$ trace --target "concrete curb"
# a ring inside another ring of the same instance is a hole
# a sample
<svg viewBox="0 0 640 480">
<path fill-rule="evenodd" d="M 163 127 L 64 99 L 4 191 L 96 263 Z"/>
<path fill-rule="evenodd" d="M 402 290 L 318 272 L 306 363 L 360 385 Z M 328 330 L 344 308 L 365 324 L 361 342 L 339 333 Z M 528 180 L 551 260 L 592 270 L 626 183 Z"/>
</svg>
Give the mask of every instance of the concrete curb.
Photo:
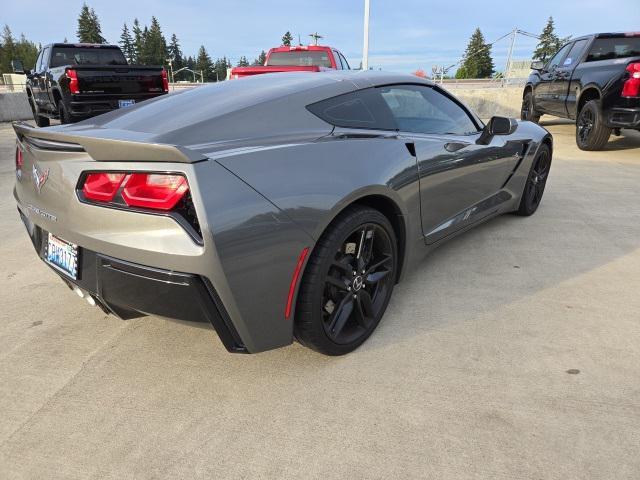
<svg viewBox="0 0 640 480">
<path fill-rule="evenodd" d="M 27 120 L 34 119 L 25 93 L 21 92 L 16 93 L 6 93 L 0 94 L 0 122 L 6 122 L 20 120 Z"/>
</svg>

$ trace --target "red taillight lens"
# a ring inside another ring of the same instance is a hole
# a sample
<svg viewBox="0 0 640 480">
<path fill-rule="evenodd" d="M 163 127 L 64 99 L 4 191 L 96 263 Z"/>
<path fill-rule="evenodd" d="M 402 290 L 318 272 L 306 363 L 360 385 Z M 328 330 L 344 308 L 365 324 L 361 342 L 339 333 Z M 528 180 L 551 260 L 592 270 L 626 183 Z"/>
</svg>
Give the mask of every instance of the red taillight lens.
<svg viewBox="0 0 640 480">
<path fill-rule="evenodd" d="M 133 173 L 128 176 L 122 191 L 122 196 L 127 205 L 134 207 L 147 208 L 161 210 L 171 210 L 184 196 L 187 192 L 189 188 L 186 178 L 180 175 L 162 174 Z"/>
<path fill-rule="evenodd" d="M 169 87 L 168 76 L 166 69 L 163 68 L 162 71 L 162 75 L 163 89 L 166 93 L 167 92 L 169 91 Z"/>
<path fill-rule="evenodd" d="M 631 63 L 626 67 L 626 71 L 630 72 L 630 77 L 625 81 L 621 95 L 624 97 L 636 97 L 640 96 L 640 63 Z"/>
<path fill-rule="evenodd" d="M 82 191 L 86 199 L 101 202 L 109 202 L 113 200 L 125 177 L 125 173 L 94 173 L 87 176 L 84 183 Z"/>
<path fill-rule="evenodd" d="M 15 162 L 16 172 L 20 172 L 22 169 L 24 162 L 22 149 L 18 146 L 16 146 L 15 158 Z"/>
<path fill-rule="evenodd" d="M 76 70 L 70 69 L 66 71 L 66 75 L 69 79 L 69 87 L 70 93 L 75 94 L 81 93 L 80 92 L 78 79 Z"/>
</svg>

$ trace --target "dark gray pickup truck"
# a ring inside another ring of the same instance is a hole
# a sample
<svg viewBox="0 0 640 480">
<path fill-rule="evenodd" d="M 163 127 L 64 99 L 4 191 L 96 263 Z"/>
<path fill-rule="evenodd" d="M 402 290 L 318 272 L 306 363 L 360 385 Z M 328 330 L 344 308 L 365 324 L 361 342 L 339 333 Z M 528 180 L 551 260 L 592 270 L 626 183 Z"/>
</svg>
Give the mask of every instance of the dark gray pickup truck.
<svg viewBox="0 0 640 480">
<path fill-rule="evenodd" d="M 37 126 L 48 126 L 51 119 L 58 119 L 63 123 L 71 123 L 119 108 L 126 107 L 168 92 L 168 80 L 166 70 L 160 66 L 129 65 L 120 48 L 112 45 L 55 43 L 42 47 L 33 70 L 24 70 L 20 62 L 16 62 L 15 72 L 27 74 L 27 95 Z"/>
<path fill-rule="evenodd" d="M 640 130 L 640 32 L 628 33 L 610 33 L 585 36 L 574 39 L 565 45 L 546 63 L 532 62 L 532 72 L 523 93 L 521 119 L 537 122 L 543 113 L 576 120 L 576 141 L 579 148 L 585 150 L 600 150 L 605 146 L 612 132 L 619 134 L 622 128 Z"/>
</svg>

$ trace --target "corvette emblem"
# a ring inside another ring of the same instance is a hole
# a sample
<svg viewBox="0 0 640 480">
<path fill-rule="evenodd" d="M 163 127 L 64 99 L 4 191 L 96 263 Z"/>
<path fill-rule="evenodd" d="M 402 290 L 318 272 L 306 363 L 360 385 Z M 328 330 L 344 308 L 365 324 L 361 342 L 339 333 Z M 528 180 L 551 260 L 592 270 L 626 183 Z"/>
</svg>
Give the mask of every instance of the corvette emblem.
<svg viewBox="0 0 640 480">
<path fill-rule="evenodd" d="M 48 178 L 49 172 L 49 168 L 42 171 L 38 169 L 38 168 L 34 162 L 32 170 L 32 178 L 35 186 L 38 193 L 40 193 L 42 188 L 46 182 Z"/>
</svg>

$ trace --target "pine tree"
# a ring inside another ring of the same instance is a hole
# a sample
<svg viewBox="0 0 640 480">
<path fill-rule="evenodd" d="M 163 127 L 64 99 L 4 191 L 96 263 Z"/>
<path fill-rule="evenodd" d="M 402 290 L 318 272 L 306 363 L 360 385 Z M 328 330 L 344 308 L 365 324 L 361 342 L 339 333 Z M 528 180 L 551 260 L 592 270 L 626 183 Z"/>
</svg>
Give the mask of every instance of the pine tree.
<svg viewBox="0 0 640 480">
<path fill-rule="evenodd" d="M 293 37 L 289 30 L 287 31 L 282 38 L 282 45 L 285 46 L 291 46 L 291 43 L 293 39 Z"/>
<path fill-rule="evenodd" d="M 2 37 L 0 43 L 0 73 L 12 73 L 12 68 L 11 61 L 16 58 L 16 44 L 11 31 L 8 25 L 5 25 L 2 33 Z M 24 63 L 24 68 L 29 68 L 26 63 Z"/>
<path fill-rule="evenodd" d="M 266 61 L 266 52 L 263 50 L 258 57 L 254 60 L 253 65 L 256 66 L 264 65 Z"/>
<path fill-rule="evenodd" d="M 203 45 L 201 45 L 199 49 L 197 58 L 195 62 L 195 66 L 194 70 L 199 74 L 201 73 L 203 77 L 203 81 L 208 82 L 215 78 L 215 74 L 213 72 L 213 64 L 211 58 Z"/>
<path fill-rule="evenodd" d="M 238 67 L 244 67 L 249 66 L 249 63 L 246 57 L 245 56 L 241 56 L 237 64 Z"/>
<path fill-rule="evenodd" d="M 78 25 L 77 36 L 80 43 L 97 43 L 101 44 L 106 43 L 105 37 L 102 37 L 100 24 L 97 15 L 94 10 L 89 8 L 86 3 L 83 3 L 80 14 L 78 18 Z"/>
<path fill-rule="evenodd" d="M 133 35 L 134 55 L 134 63 L 143 63 L 144 47 L 143 37 L 143 33 L 139 22 L 137 18 L 135 18 L 133 24 L 132 31 Z"/>
<path fill-rule="evenodd" d="M 168 53 L 168 57 L 172 60 L 173 69 L 176 70 L 182 68 L 184 65 L 183 54 L 180 47 L 178 39 L 175 33 L 172 34 L 170 43 L 167 48 Z"/>
<path fill-rule="evenodd" d="M 152 15 L 151 24 L 147 31 L 145 26 L 144 41 L 144 57 L 145 63 L 153 65 L 162 65 L 166 63 L 167 55 L 168 57 L 166 40 L 162 34 L 161 28 L 159 22 L 155 16 Z"/>
<path fill-rule="evenodd" d="M 550 16 L 540 36 L 540 40 L 533 54 L 533 60 L 540 60 L 544 62 L 551 58 L 559 50 L 561 46 L 568 42 L 571 37 L 563 38 L 559 38 L 555 33 L 555 27 L 553 18 Z"/>
<path fill-rule="evenodd" d="M 456 78 L 490 78 L 494 70 L 494 66 L 491 54 L 491 46 L 486 43 L 483 35 L 479 28 L 476 28 L 470 39 L 464 55 L 464 59 L 461 67 L 456 74 Z"/>
<path fill-rule="evenodd" d="M 129 63 L 134 63 L 136 54 L 134 42 L 133 38 L 130 33 L 126 23 L 124 23 L 121 36 L 120 44 L 122 52 Z"/>
</svg>

